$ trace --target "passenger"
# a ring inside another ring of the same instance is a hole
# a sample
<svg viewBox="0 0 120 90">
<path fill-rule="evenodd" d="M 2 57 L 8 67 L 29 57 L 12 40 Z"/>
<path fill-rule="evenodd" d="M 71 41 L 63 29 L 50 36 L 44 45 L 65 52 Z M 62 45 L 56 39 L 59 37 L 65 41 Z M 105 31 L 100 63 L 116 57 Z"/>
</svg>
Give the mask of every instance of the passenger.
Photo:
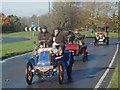
<svg viewBox="0 0 120 90">
<path fill-rule="evenodd" d="M 75 37 L 74 33 L 73 33 L 71 28 L 68 28 L 68 33 L 66 37 L 67 41 L 67 43 L 73 43 L 73 41 Z"/>
<path fill-rule="evenodd" d="M 80 46 L 84 44 L 84 39 L 85 35 L 84 37 L 81 33 L 80 34 L 78 30 L 76 30 L 74 35 L 75 35 L 74 43 L 77 44 L 81 45 Z"/>
<path fill-rule="evenodd" d="M 61 29 L 57 27 L 55 28 L 54 29 L 52 35 L 52 43 L 57 45 L 61 45 L 60 46 L 64 52 L 65 42 L 65 37 L 64 33 L 60 30 Z"/>
<path fill-rule="evenodd" d="M 57 27 L 55 28 L 54 29 L 52 35 L 52 36 L 53 49 L 54 49 L 54 48 L 58 50 L 52 50 L 55 52 L 53 52 L 54 54 L 52 58 L 52 65 L 53 63 L 56 68 L 57 64 L 57 61 L 59 60 L 55 60 L 55 57 L 58 56 L 63 56 L 65 48 L 65 37 L 64 33 L 60 30 L 61 29 Z"/>
</svg>

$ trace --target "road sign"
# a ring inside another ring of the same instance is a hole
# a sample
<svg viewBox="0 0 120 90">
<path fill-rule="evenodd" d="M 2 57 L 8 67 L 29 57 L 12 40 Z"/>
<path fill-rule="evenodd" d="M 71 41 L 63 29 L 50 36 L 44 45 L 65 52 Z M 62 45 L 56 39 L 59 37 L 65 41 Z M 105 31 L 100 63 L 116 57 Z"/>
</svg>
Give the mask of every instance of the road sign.
<svg viewBox="0 0 120 90">
<path fill-rule="evenodd" d="M 41 27 L 25 27 L 25 29 L 24 27 L 25 31 L 40 31 Z"/>
</svg>

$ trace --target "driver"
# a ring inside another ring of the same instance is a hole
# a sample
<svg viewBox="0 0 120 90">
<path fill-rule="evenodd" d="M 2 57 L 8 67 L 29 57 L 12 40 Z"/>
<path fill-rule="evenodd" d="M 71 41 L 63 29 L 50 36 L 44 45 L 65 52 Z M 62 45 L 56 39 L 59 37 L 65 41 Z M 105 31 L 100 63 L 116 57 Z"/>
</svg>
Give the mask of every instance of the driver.
<svg viewBox="0 0 120 90">
<path fill-rule="evenodd" d="M 74 35 L 75 35 L 74 43 L 76 43 L 80 45 L 80 46 L 84 44 L 84 37 L 81 33 L 80 34 L 78 30 L 76 30 Z"/>
<path fill-rule="evenodd" d="M 39 48 L 41 44 L 42 46 L 44 42 L 42 41 L 46 41 L 46 45 L 48 45 L 45 47 L 49 47 L 50 45 L 50 36 L 51 36 L 49 32 L 47 31 L 47 27 L 46 26 L 42 26 L 41 29 L 41 31 L 38 35 L 38 48 Z"/>
<path fill-rule="evenodd" d="M 38 42 L 34 50 L 33 51 L 32 57 L 35 57 L 33 56 L 38 54 L 38 50 L 41 46 L 41 48 L 44 47 L 44 42 L 45 44 L 46 42 L 45 47 L 50 47 L 51 43 L 50 42 L 51 38 L 50 40 L 51 35 L 50 34 L 47 30 L 47 27 L 46 26 L 42 26 L 41 28 L 41 32 L 39 32 L 38 37 Z"/>
<path fill-rule="evenodd" d="M 71 28 L 68 28 L 68 33 L 66 37 L 67 41 L 67 43 L 73 43 L 73 41 L 75 37 L 74 33 L 73 33 Z"/>
</svg>

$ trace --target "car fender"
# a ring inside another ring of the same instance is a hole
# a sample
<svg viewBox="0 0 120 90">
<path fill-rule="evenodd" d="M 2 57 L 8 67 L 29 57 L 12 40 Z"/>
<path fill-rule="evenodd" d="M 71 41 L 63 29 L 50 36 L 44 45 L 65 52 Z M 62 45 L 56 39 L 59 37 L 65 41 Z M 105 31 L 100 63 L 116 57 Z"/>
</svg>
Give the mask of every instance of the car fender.
<svg viewBox="0 0 120 90">
<path fill-rule="evenodd" d="M 31 58 L 27 56 L 26 57 L 25 55 L 24 60 L 31 63 L 33 67 L 35 66 L 32 58 Z"/>
</svg>

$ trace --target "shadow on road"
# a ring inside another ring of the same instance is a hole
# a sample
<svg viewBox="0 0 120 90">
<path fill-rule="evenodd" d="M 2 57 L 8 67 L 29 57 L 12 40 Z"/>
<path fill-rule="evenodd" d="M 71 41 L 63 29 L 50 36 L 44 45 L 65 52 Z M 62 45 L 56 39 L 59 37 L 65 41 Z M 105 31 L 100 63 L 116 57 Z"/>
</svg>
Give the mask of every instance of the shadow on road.
<svg viewBox="0 0 120 90">
<path fill-rule="evenodd" d="M 94 78 L 98 72 L 100 72 L 107 69 L 109 67 L 98 67 L 94 68 L 90 68 L 77 70 L 73 70 L 73 76 L 74 74 L 73 81 L 74 82 L 78 81 L 89 78 Z M 75 78 L 74 79 L 74 77 L 75 77 Z"/>
</svg>

